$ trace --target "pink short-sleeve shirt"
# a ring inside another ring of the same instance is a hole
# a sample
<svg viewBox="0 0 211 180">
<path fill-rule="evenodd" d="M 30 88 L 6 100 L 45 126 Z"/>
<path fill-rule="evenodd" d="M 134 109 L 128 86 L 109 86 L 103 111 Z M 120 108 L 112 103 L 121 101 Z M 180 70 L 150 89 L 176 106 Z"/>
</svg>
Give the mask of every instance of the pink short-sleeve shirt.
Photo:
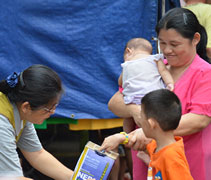
<svg viewBox="0 0 211 180">
<path fill-rule="evenodd" d="M 191 65 L 181 77 L 175 84 L 175 89 L 174 91 L 177 95 L 181 101 L 182 105 L 182 114 L 190 113 L 206 115 L 211 117 L 211 65 L 206 62 L 197 55 L 196 56 Z M 187 159 L 189 163 L 191 172 L 194 179 L 201 180 L 206 180 L 211 179 L 211 125 L 208 125 L 208 127 L 197 133 L 187 136 L 183 137 L 184 139 L 185 151 Z"/>
</svg>

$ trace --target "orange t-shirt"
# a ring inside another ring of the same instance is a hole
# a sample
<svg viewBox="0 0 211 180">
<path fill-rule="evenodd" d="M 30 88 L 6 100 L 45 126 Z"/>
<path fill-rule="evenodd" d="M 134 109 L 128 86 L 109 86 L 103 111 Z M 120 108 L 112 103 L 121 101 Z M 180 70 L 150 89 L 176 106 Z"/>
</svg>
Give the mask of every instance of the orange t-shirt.
<svg viewBox="0 0 211 180">
<path fill-rule="evenodd" d="M 154 140 L 149 144 L 147 145 L 147 149 L 149 153 L 151 161 L 150 162 L 148 169 L 148 176 L 147 180 L 193 180 L 193 179 L 190 172 L 189 167 L 187 160 L 185 156 L 183 140 L 182 137 L 175 137 L 176 142 L 169 145 L 157 152 L 155 152 L 156 148 L 156 143 Z"/>
</svg>

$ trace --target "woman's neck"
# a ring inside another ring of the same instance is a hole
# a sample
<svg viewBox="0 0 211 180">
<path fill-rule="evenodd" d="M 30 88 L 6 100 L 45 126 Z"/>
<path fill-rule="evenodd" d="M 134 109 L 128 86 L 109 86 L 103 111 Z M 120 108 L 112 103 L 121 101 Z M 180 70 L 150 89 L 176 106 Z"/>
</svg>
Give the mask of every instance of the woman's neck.
<svg viewBox="0 0 211 180">
<path fill-rule="evenodd" d="M 190 65 L 186 66 L 180 67 L 169 67 L 169 70 L 173 78 L 174 82 L 176 82 L 183 74 L 188 68 Z"/>
<path fill-rule="evenodd" d="M 16 103 L 16 106 L 18 110 L 20 117 L 20 118 L 22 121 L 24 117 L 21 107 L 21 103 Z"/>
<path fill-rule="evenodd" d="M 189 67 L 192 63 L 194 59 L 195 56 L 191 58 L 191 61 L 190 61 L 184 65 L 182 66 L 171 66 L 169 65 L 166 67 L 170 70 L 169 71 L 171 74 L 174 81 L 175 82 L 178 80 Z"/>
</svg>

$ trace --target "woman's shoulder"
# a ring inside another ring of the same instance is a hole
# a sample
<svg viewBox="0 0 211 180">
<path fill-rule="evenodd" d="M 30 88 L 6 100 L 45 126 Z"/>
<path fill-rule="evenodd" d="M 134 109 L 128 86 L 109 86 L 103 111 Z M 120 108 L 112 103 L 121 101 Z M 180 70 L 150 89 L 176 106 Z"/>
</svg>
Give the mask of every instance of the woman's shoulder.
<svg viewBox="0 0 211 180">
<path fill-rule="evenodd" d="M 0 115 L 0 126 L 3 127 L 12 127 L 11 123 L 9 123 L 9 121 L 7 117 L 1 114 Z"/>
<path fill-rule="evenodd" d="M 14 133 L 15 133 L 13 128 L 11 124 L 10 124 L 8 119 L 4 116 L 0 114 L 0 139 L 1 143 L 3 140 L 4 142 L 9 139 L 11 138 L 12 139 L 16 138 L 14 137 Z"/>
<path fill-rule="evenodd" d="M 197 55 L 191 65 L 186 73 L 185 72 L 184 78 L 181 79 L 186 82 L 188 83 L 186 84 L 194 84 L 202 87 L 202 84 L 206 84 L 206 85 L 211 83 L 211 64 L 210 64 L 201 58 Z"/>
<path fill-rule="evenodd" d="M 202 72 L 210 72 L 211 70 L 211 64 L 210 64 L 203 59 L 198 55 L 197 54 L 191 66 L 191 69 L 197 71 L 195 70 Z"/>
</svg>

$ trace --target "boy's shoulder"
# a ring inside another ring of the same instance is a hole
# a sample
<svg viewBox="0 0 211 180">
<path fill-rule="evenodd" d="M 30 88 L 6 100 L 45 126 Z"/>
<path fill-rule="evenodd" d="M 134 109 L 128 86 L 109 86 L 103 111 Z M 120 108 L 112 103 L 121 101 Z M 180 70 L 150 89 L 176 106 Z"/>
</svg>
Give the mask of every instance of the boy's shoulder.
<svg viewBox="0 0 211 180">
<path fill-rule="evenodd" d="M 184 145 L 182 137 L 176 136 L 175 138 L 176 142 L 173 143 L 166 146 L 157 152 L 155 152 L 157 147 L 156 141 L 154 140 L 150 141 L 152 142 L 147 145 L 147 151 L 148 151 L 150 155 L 159 156 L 161 157 L 164 153 L 165 158 L 166 157 L 169 157 L 170 159 L 176 157 L 184 156 L 185 155 L 184 152 Z"/>
</svg>

